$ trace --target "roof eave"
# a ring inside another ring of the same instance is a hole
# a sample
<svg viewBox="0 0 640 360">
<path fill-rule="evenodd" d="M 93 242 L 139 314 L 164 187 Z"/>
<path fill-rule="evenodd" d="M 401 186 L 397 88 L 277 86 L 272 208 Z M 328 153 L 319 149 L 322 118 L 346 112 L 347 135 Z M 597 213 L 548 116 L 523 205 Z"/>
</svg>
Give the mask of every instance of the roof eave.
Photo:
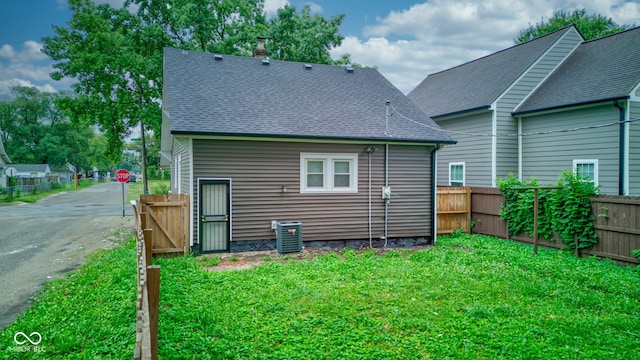
<svg viewBox="0 0 640 360">
<path fill-rule="evenodd" d="M 469 113 L 471 113 L 485 110 L 489 110 L 491 109 L 491 105 L 483 105 L 478 107 L 467 109 L 462 110 L 454 112 L 443 114 L 431 116 L 433 120 L 441 119 L 446 117 L 459 116 Z"/>
<path fill-rule="evenodd" d="M 536 113 L 546 112 L 550 112 L 565 108 L 569 108 L 585 106 L 592 105 L 600 103 L 612 102 L 618 100 L 626 100 L 631 98 L 628 94 L 624 96 L 614 97 L 610 98 L 594 100 L 576 103 L 560 105 L 543 108 L 533 109 L 529 110 L 512 112 L 511 114 L 513 117 L 520 116 L 528 115 Z"/>
<path fill-rule="evenodd" d="M 200 136 L 223 137 L 233 137 L 240 138 L 242 137 L 260 139 L 270 138 L 291 139 L 326 141 L 342 141 L 365 142 L 369 141 L 378 142 L 414 143 L 433 144 L 455 144 L 458 142 L 454 140 L 432 139 L 422 139 L 400 138 L 396 138 L 388 136 L 384 137 L 340 137 L 324 136 L 302 135 L 276 134 L 261 134 L 239 133 L 202 132 L 182 131 L 172 130 L 171 135 L 193 135 Z"/>
</svg>

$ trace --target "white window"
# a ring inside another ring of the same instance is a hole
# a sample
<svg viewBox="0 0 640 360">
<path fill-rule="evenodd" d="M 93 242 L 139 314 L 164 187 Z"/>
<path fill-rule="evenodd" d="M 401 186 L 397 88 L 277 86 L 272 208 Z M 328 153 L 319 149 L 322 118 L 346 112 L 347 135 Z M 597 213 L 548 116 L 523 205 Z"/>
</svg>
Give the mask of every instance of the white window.
<svg viewBox="0 0 640 360">
<path fill-rule="evenodd" d="M 593 182 L 594 186 L 598 186 L 598 159 L 590 159 L 588 160 L 573 160 L 573 165 L 574 173 L 578 176 L 584 179 L 584 181 Z"/>
<path fill-rule="evenodd" d="M 300 193 L 357 193 L 357 166 L 358 154 L 331 154 L 309 153 L 300 153 Z"/>
<path fill-rule="evenodd" d="M 449 186 L 465 186 L 465 162 L 456 162 L 454 163 L 449 163 Z"/>
</svg>

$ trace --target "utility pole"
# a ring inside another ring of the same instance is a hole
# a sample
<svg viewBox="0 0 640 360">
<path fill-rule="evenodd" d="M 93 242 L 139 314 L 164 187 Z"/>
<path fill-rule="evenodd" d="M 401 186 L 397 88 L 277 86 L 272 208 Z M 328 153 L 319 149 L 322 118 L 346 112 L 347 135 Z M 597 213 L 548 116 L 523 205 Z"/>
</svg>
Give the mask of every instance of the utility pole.
<svg viewBox="0 0 640 360">
<path fill-rule="evenodd" d="M 143 120 L 141 117 L 140 121 L 141 135 L 141 141 L 142 149 L 141 153 L 142 161 L 142 170 L 143 184 L 143 188 L 144 194 L 148 194 L 149 193 L 148 189 L 147 172 L 146 146 L 145 135 L 145 129 Z"/>
</svg>

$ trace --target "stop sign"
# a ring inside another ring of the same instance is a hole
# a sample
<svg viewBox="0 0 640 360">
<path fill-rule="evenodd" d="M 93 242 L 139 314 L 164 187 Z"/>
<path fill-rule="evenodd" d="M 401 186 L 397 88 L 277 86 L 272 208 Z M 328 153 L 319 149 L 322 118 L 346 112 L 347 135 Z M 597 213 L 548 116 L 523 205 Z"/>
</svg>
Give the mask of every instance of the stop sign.
<svg viewBox="0 0 640 360">
<path fill-rule="evenodd" d="M 126 183 L 130 178 L 130 172 L 125 169 L 121 169 L 116 172 L 115 176 L 118 181 L 122 183 Z"/>
</svg>

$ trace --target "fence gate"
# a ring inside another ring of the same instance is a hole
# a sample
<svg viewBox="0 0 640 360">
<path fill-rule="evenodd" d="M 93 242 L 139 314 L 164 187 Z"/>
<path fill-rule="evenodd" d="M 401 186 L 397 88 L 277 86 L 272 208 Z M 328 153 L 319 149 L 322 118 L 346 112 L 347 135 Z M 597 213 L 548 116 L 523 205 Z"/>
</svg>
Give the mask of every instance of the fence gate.
<svg viewBox="0 0 640 360">
<path fill-rule="evenodd" d="M 186 194 L 144 194 L 140 196 L 142 228 L 146 230 L 151 230 L 153 234 L 152 241 L 152 248 L 153 254 L 168 253 L 183 253 L 185 254 L 189 252 L 187 225 L 188 221 L 189 196 Z"/>
<path fill-rule="evenodd" d="M 199 243 L 201 252 L 229 252 L 231 223 L 230 218 L 230 180 L 200 180 L 199 193 L 200 202 L 199 211 Z"/>
<path fill-rule="evenodd" d="M 437 231 L 438 235 L 449 234 L 457 230 L 461 229 L 468 233 L 471 231 L 471 187 L 449 187 L 437 186 Z"/>
</svg>

